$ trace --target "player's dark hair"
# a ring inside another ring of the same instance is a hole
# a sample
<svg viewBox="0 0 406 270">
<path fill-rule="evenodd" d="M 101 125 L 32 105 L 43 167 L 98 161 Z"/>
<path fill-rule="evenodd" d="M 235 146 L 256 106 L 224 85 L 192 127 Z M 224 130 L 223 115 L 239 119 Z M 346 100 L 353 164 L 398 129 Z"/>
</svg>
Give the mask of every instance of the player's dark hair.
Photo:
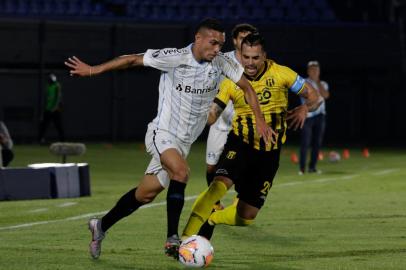
<svg viewBox="0 0 406 270">
<path fill-rule="evenodd" d="M 225 32 L 225 30 L 223 26 L 219 20 L 212 18 L 205 18 L 207 19 L 203 19 L 198 25 L 196 29 L 195 33 L 199 32 L 201 29 L 205 29 L 214 30 L 223 33 Z"/>
<path fill-rule="evenodd" d="M 243 23 L 241 24 L 237 24 L 233 29 L 231 33 L 233 38 L 235 39 L 237 38 L 239 33 L 248 32 L 254 33 L 258 33 L 258 29 L 252 25 L 247 23 Z"/>
<path fill-rule="evenodd" d="M 261 45 L 261 46 L 264 52 L 265 50 L 265 39 L 258 33 L 252 33 L 248 35 L 242 40 L 241 46 L 242 48 L 244 44 L 251 47 L 254 46 Z"/>
</svg>

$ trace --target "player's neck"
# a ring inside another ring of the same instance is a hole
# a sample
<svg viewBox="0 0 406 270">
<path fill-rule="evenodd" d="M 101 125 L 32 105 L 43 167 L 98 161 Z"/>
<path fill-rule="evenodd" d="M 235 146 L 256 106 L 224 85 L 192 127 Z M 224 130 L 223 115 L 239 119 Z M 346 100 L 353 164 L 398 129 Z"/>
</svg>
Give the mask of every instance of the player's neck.
<svg viewBox="0 0 406 270">
<path fill-rule="evenodd" d="M 196 48 L 195 44 L 193 44 L 192 47 L 192 54 L 194 58 L 196 61 L 196 62 L 200 63 L 204 62 L 203 57 L 199 54 L 197 49 Z"/>
</svg>

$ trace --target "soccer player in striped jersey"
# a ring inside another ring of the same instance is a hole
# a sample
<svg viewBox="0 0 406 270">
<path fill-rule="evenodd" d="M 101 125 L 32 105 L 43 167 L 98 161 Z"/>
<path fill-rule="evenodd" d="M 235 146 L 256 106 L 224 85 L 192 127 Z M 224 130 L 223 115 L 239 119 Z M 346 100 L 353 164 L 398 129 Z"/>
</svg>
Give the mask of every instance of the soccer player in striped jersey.
<svg viewBox="0 0 406 270">
<path fill-rule="evenodd" d="M 231 129 L 232 123 L 232 119 L 234 114 L 234 110 L 232 102 L 230 101 L 219 117 L 215 123 L 210 126 L 207 142 L 206 153 L 206 178 L 208 185 L 213 181 L 215 170 L 216 165 L 223 150 L 228 134 Z M 229 57 L 237 63 L 241 65 L 241 40 L 249 34 L 258 32 L 257 28 L 249 24 L 244 23 L 238 24 L 233 28 L 232 33 L 233 43 L 235 50 L 225 53 L 225 55 Z"/>
<path fill-rule="evenodd" d="M 242 63 L 246 75 L 257 94 L 263 114 L 268 125 L 277 132 L 277 139 L 274 143 L 266 144 L 255 130 L 256 118 L 247 103 L 239 86 L 227 79 L 221 83 L 219 93 L 215 99 L 207 122 L 211 123 L 215 121 L 230 100 L 233 102 L 235 113 L 232 124 L 232 128 L 217 166 L 214 180 L 205 192 L 199 195 L 195 202 L 188 222 L 183 233 L 182 238 L 197 234 L 206 220 L 209 225 L 224 224 L 238 226 L 246 226 L 252 223 L 263 205 L 270 189 L 279 165 L 280 150 L 286 139 L 287 120 L 291 121 L 289 127 L 297 128 L 302 127 L 308 111 L 316 109 L 320 101 L 319 97 L 313 87 L 295 72 L 289 68 L 278 64 L 266 57 L 263 37 L 258 34 L 249 34 L 242 42 Z M 238 203 L 227 207 L 225 209 L 212 212 L 213 204 L 222 198 L 233 184 L 239 197 Z M 288 112 L 288 90 L 303 97 L 306 103 Z"/>
<path fill-rule="evenodd" d="M 101 218 L 94 218 L 89 221 L 89 226 L 92 236 L 90 247 L 90 253 L 93 258 L 99 258 L 101 250 L 101 243 L 105 236 L 105 232 L 118 221 L 134 212 L 141 206 L 151 202 L 162 191 L 167 187 L 167 240 L 165 246 L 165 254 L 177 258 L 177 250 L 180 244 L 178 233 L 178 225 L 180 216 L 184 203 L 184 193 L 189 174 L 189 169 L 186 159 L 191 145 L 200 134 L 206 123 L 209 110 L 218 89 L 221 77 L 225 76 L 240 86 L 248 103 L 252 108 L 257 119 L 256 128 L 258 135 L 263 137 L 267 143 L 275 140 L 276 133 L 265 123 L 255 92 L 243 74 L 243 68 L 219 52 L 225 41 L 224 29 L 216 19 L 206 19 L 200 23 L 196 31 L 194 43 L 184 48 L 149 49 L 143 54 L 137 54 L 125 55 L 96 66 L 90 66 L 76 57 L 69 58 L 65 63 L 71 70 L 71 75 L 86 76 L 94 76 L 108 71 L 139 66 L 150 66 L 161 71 L 159 87 L 159 100 L 157 114 L 153 121 L 149 123 L 145 139 L 146 149 L 152 157 L 144 176 L 136 188 L 132 189 L 122 196 L 114 207 L 105 215 Z"/>
</svg>

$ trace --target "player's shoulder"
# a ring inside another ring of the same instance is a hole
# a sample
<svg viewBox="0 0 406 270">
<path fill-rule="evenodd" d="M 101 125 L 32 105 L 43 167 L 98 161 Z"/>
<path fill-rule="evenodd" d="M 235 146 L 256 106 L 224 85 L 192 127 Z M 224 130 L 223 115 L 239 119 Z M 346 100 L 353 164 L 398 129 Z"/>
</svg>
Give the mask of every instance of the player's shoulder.
<svg viewBox="0 0 406 270">
<path fill-rule="evenodd" d="M 282 76 L 287 75 L 293 75 L 298 73 L 293 70 L 293 69 L 286 65 L 277 63 L 273 60 L 269 59 L 267 59 L 268 63 L 268 70 L 269 70 L 273 73 L 277 73 Z"/>
<path fill-rule="evenodd" d="M 216 64 L 222 64 L 222 65 L 226 64 L 231 65 L 235 65 L 237 64 L 233 58 L 227 53 L 219 52 L 215 58 L 214 58 L 213 62 Z"/>
<path fill-rule="evenodd" d="M 191 54 L 191 50 L 189 46 L 182 48 L 171 48 L 155 49 L 147 50 L 151 52 L 151 57 L 155 58 L 159 58 L 174 57 L 174 58 L 179 57 L 183 57 Z"/>
</svg>

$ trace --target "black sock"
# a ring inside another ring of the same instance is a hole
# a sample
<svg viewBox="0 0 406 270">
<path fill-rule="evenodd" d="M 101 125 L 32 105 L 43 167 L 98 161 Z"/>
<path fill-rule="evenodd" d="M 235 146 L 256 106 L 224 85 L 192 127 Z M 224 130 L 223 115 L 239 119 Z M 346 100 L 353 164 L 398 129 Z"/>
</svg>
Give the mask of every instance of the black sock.
<svg viewBox="0 0 406 270">
<path fill-rule="evenodd" d="M 142 203 L 136 200 L 135 195 L 136 188 L 134 188 L 121 197 L 114 207 L 102 218 L 101 227 L 101 229 L 105 232 L 112 226 L 117 222 L 123 218 L 129 215 L 139 208 L 139 207 L 143 205 Z"/>
<path fill-rule="evenodd" d="M 167 226 L 168 224 L 167 238 L 175 234 L 178 235 L 178 228 L 181 212 L 183 208 L 184 202 L 184 195 L 186 184 L 175 180 L 170 180 L 170 182 L 167 193 Z"/>
<path fill-rule="evenodd" d="M 206 221 L 199 230 L 198 235 L 202 236 L 209 240 L 210 240 L 213 234 L 215 226 L 210 225 L 208 222 L 209 221 Z"/>
<path fill-rule="evenodd" d="M 206 171 L 206 175 L 207 185 L 210 186 L 210 185 L 213 181 L 214 180 L 215 172 L 210 172 Z"/>
</svg>

